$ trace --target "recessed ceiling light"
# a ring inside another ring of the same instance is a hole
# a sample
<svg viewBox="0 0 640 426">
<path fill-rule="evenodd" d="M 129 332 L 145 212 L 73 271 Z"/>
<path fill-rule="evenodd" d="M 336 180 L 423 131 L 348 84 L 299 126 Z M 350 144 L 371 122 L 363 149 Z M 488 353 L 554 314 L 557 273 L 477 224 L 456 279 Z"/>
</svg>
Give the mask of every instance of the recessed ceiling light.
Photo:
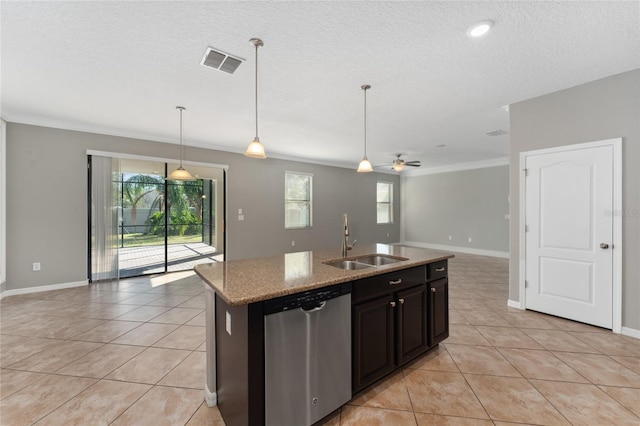
<svg viewBox="0 0 640 426">
<path fill-rule="evenodd" d="M 490 20 L 485 20 L 475 24 L 471 26 L 467 29 L 466 34 L 471 37 L 479 37 L 486 34 L 491 29 L 494 24 L 494 22 Z"/>
</svg>

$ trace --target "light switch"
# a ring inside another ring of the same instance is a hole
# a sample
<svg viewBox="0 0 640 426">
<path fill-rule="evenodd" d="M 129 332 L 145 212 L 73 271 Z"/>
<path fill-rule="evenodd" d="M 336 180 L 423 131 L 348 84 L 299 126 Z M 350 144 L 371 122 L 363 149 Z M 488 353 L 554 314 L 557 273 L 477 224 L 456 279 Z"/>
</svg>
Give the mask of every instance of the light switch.
<svg viewBox="0 0 640 426">
<path fill-rule="evenodd" d="M 238 221 L 244 221 L 244 216 L 243 214 L 239 214 L 238 217 Z"/>
<path fill-rule="evenodd" d="M 243 209 L 238 209 L 238 215 L 242 215 L 243 213 Z"/>
</svg>

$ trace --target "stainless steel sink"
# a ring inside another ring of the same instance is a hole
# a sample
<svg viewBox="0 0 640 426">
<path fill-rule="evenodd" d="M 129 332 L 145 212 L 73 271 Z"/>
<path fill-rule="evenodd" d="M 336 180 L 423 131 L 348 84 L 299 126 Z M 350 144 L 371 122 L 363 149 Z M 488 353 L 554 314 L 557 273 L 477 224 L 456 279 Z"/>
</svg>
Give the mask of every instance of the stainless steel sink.
<svg viewBox="0 0 640 426">
<path fill-rule="evenodd" d="M 346 270 L 356 270 L 370 268 L 374 266 L 372 265 L 357 262 L 353 260 L 345 260 L 339 259 L 341 260 L 336 260 L 324 262 L 325 264 Z"/>
<path fill-rule="evenodd" d="M 386 255 L 377 254 L 373 255 L 370 255 L 359 257 L 355 259 L 357 263 L 362 263 L 374 266 L 380 266 L 395 263 L 401 261 L 408 260 L 407 258 L 393 257 Z"/>
<path fill-rule="evenodd" d="M 380 254 L 371 254 L 369 255 L 364 255 L 351 260 L 339 259 L 323 262 L 325 264 L 346 270 L 357 270 L 386 265 L 410 259 L 400 257 L 396 257 Z"/>
</svg>

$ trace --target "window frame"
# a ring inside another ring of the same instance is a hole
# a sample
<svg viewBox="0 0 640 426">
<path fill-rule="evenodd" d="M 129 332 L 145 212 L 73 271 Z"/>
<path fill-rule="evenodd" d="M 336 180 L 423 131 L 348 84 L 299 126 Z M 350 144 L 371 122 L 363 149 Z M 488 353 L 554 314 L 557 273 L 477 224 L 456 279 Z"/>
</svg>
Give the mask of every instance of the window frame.
<svg viewBox="0 0 640 426">
<path fill-rule="evenodd" d="M 309 229 L 313 227 L 313 179 L 314 175 L 312 173 L 292 171 L 285 171 L 284 176 L 284 230 Z M 308 177 L 308 192 L 309 196 L 308 200 L 295 200 L 287 198 L 287 175 L 294 175 Z M 288 203 L 301 202 L 308 202 L 309 209 L 308 226 L 288 226 L 287 219 Z"/>
<path fill-rule="evenodd" d="M 393 197 L 394 190 L 394 186 L 393 182 L 385 181 L 376 181 L 376 223 L 379 225 L 389 225 L 394 223 L 394 216 L 393 212 L 394 208 L 394 195 Z M 378 201 L 378 186 L 382 184 L 387 185 L 389 190 L 389 201 Z M 389 214 L 389 220 L 385 222 L 380 222 L 378 215 L 378 209 L 380 205 L 387 205 Z"/>
</svg>

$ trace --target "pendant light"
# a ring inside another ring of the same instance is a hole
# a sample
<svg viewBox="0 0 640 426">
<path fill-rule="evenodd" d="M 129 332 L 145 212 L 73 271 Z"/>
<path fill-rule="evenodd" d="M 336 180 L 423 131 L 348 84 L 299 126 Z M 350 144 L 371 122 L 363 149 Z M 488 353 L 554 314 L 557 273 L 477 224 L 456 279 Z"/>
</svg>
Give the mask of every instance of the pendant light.
<svg viewBox="0 0 640 426">
<path fill-rule="evenodd" d="M 255 48 L 255 110 L 256 116 L 255 120 L 256 128 L 256 133 L 255 137 L 246 150 L 245 155 L 249 157 L 262 159 L 266 158 L 264 147 L 260 141 L 258 135 L 258 48 L 264 46 L 263 40 L 257 38 L 253 38 L 249 41 Z"/>
<path fill-rule="evenodd" d="M 175 170 L 168 176 L 167 175 L 166 180 L 174 180 L 187 181 L 196 180 L 188 171 L 183 168 L 183 133 L 182 118 L 183 112 L 186 108 L 182 106 L 175 106 L 180 112 L 180 166 Z"/>
<path fill-rule="evenodd" d="M 365 85 L 360 86 L 364 92 L 364 156 L 360 163 L 358 167 L 357 172 L 372 172 L 373 169 L 371 164 L 367 158 L 366 151 L 366 111 L 367 113 L 366 104 L 366 91 L 372 87 L 366 83 Z"/>
</svg>

